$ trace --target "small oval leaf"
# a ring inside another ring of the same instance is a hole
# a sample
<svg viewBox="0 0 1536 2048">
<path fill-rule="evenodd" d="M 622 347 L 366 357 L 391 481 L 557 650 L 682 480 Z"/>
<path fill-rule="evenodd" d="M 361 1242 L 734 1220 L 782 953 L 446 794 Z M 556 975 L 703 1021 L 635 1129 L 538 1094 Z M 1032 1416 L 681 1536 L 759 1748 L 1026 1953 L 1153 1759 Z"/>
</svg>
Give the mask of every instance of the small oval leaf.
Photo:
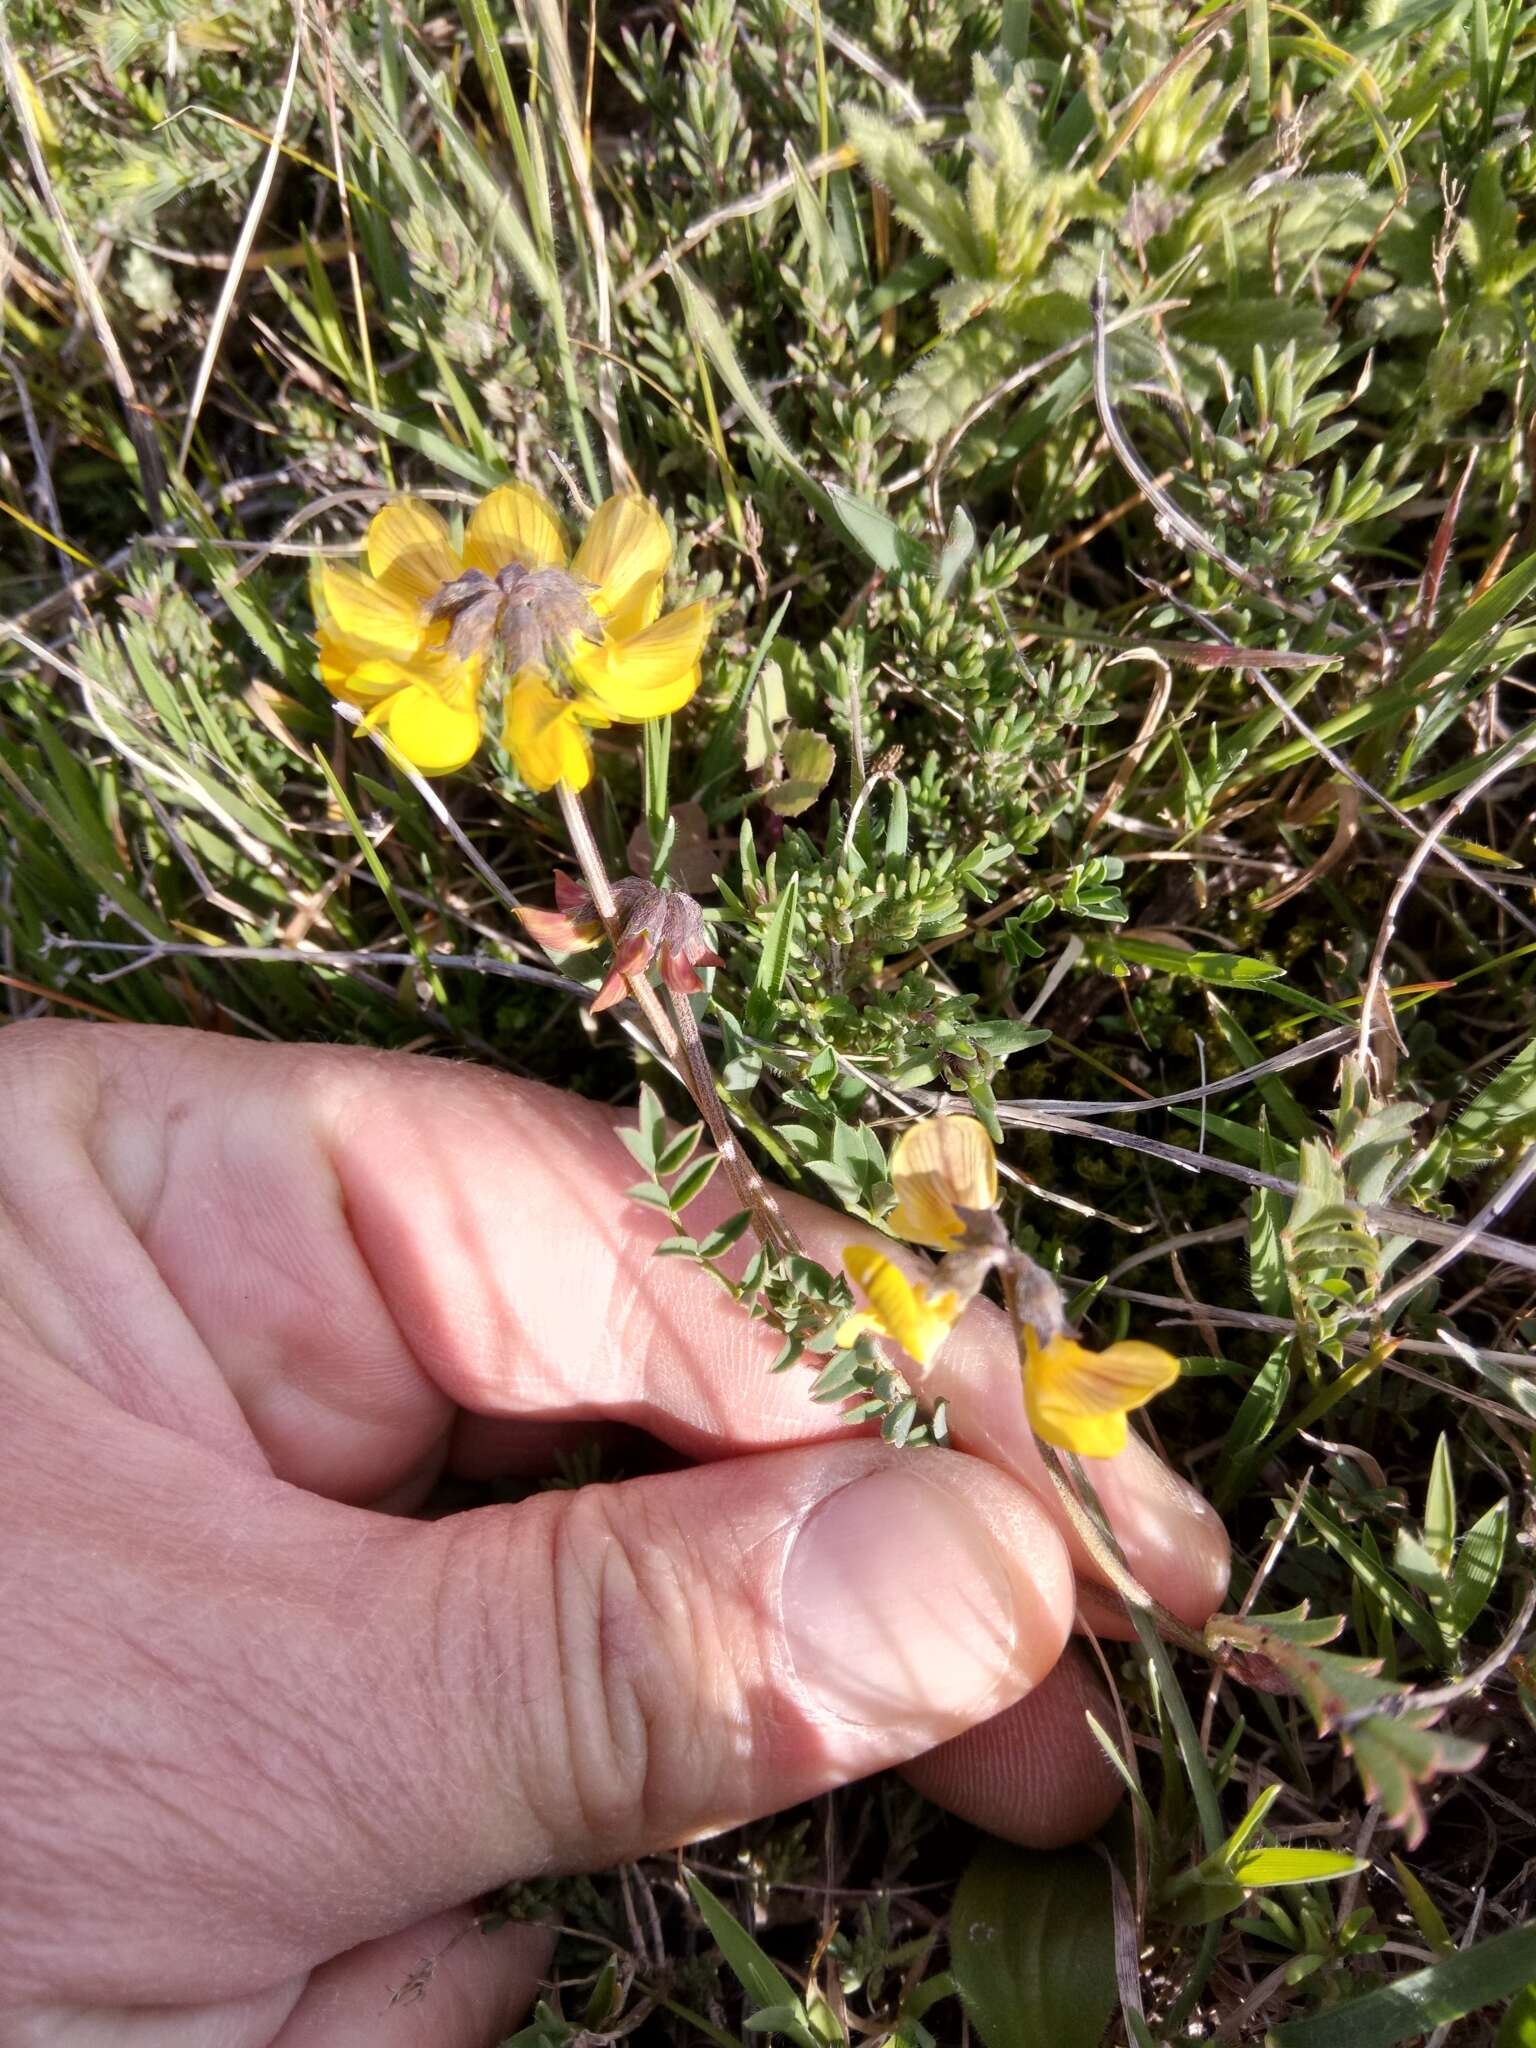
<svg viewBox="0 0 1536 2048">
<path fill-rule="evenodd" d="M 1114 1959 L 1113 1908 L 1108 1873 L 1098 1858 L 1082 1848 L 1043 1855 L 991 1842 L 970 1863 L 956 1893 L 951 1918 L 951 1967 L 962 1999 L 988 2048 L 1097 2048 L 1118 1999 Z"/>
<path fill-rule="evenodd" d="M 1231 1868 L 1235 1881 L 1248 1889 L 1327 1881 L 1355 1874 L 1367 1867 L 1363 1859 L 1341 1852 L 1319 1849 L 1293 1848 L 1260 1848 L 1240 1856 Z"/>
</svg>

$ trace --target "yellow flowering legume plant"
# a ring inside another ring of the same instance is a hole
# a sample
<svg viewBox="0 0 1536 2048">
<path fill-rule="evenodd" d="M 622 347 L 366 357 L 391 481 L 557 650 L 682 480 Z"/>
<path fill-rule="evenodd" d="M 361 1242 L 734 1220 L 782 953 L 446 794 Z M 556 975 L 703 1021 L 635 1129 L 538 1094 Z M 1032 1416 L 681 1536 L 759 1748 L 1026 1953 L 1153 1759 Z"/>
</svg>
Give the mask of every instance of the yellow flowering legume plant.
<svg viewBox="0 0 1536 2048">
<path fill-rule="evenodd" d="M 850 1345 L 867 1333 L 888 1337 L 923 1369 L 932 1367 L 960 1316 L 993 1270 L 1001 1272 L 1018 1343 L 1026 1415 L 1037 1438 L 1056 1449 L 1096 1459 L 1115 1457 L 1128 1441 L 1126 1415 L 1175 1383 L 1179 1362 L 1160 1348 L 1137 1341 L 1118 1342 L 1097 1353 L 1078 1343 L 1066 1329 L 1059 1289 L 1046 1273 L 1008 1244 L 996 1212 L 999 1179 L 991 1139 L 978 1120 L 963 1115 L 924 1118 L 905 1131 L 891 1152 L 891 1177 L 898 1201 L 887 1222 L 898 1237 L 943 1251 L 935 1288 L 912 1278 L 884 1253 L 863 1244 L 845 1250 L 844 1265 L 868 1304 L 843 1321 L 838 1340 Z"/>
<path fill-rule="evenodd" d="M 402 497 L 385 506 L 368 526 L 364 568 L 322 562 L 314 580 L 320 674 L 331 693 L 364 713 L 364 724 L 384 727 L 403 758 L 425 775 L 441 775 L 467 765 L 482 743 L 487 698 L 503 699 L 503 741 L 521 778 L 534 790 L 585 788 L 592 775 L 591 729 L 644 722 L 679 710 L 697 690 L 712 607 L 697 601 L 662 615 L 663 588 L 673 546 L 661 514 L 644 496 L 621 492 L 600 505 L 573 557 L 557 514 L 539 492 L 519 482 L 497 487 L 476 508 L 457 547 L 442 516 L 420 498 Z"/>
<path fill-rule="evenodd" d="M 422 499 L 404 495 L 379 510 L 365 536 L 365 568 L 322 562 L 314 579 L 320 674 L 329 690 L 387 733 L 400 754 L 423 775 L 445 774 L 466 765 L 481 747 L 487 699 L 501 697 L 505 749 L 530 789 L 581 792 L 594 773 L 590 732 L 616 723 L 643 723 L 681 709 L 697 691 L 712 607 L 698 600 L 663 615 L 663 589 L 673 544 L 657 507 L 638 493 L 617 493 L 599 506 L 573 556 L 557 513 L 538 491 L 518 482 L 493 489 L 476 507 L 457 546 L 443 517 Z M 1178 1363 L 1155 1346 L 1127 1341 L 1093 1353 L 1068 1334 L 1055 1283 L 1006 1243 L 996 1212 L 999 1180 L 991 1140 L 975 1118 L 924 1118 L 903 1134 L 892 1154 L 894 1234 L 944 1253 L 936 1288 L 914 1279 L 874 1247 L 849 1247 L 844 1265 L 868 1305 L 846 1317 L 836 1335 L 844 1346 L 870 1334 L 893 1340 L 922 1371 L 933 1365 L 956 1322 L 993 1270 L 1002 1271 L 1017 1334 L 1027 1415 L 1037 1437 L 1054 1448 L 1096 1458 L 1114 1457 L 1127 1442 L 1126 1414 L 1177 1379 Z M 692 963 L 718 965 L 692 900 L 638 882 L 618 885 L 639 895 L 614 925 L 615 962 L 594 1008 L 619 1000 L 656 956 L 676 993 L 699 987 Z M 561 877 L 568 898 L 557 913 L 524 913 L 532 933 L 563 950 L 598 936 L 599 910 Z M 685 940 L 677 935 L 679 905 L 694 913 Z"/>
</svg>

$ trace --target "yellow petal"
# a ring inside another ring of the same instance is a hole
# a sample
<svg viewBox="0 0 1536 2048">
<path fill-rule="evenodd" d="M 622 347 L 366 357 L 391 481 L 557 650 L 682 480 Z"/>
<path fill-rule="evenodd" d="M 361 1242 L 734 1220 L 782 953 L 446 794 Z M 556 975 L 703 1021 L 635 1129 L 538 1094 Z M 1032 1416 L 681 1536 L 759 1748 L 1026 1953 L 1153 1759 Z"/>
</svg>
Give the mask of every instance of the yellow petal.
<svg viewBox="0 0 1536 2048">
<path fill-rule="evenodd" d="M 884 1333 L 878 1316 L 867 1310 L 852 1311 L 839 1325 L 836 1334 L 836 1344 L 842 1348 L 851 1348 L 860 1336 L 867 1334 L 879 1335 Z"/>
<path fill-rule="evenodd" d="M 574 575 L 594 588 L 591 603 L 600 616 L 607 618 L 624 607 L 638 585 L 663 575 L 671 558 L 671 542 L 661 515 L 650 501 L 637 494 L 621 494 L 610 498 L 597 510 L 572 564 Z"/>
<path fill-rule="evenodd" d="M 513 562 L 529 569 L 566 566 L 567 552 L 560 521 L 541 493 L 524 484 L 509 484 L 491 491 L 474 511 L 465 536 L 464 564 L 492 576 Z"/>
<path fill-rule="evenodd" d="M 328 633 L 323 626 L 317 634 L 319 650 L 319 671 L 324 685 L 334 696 L 359 705 L 371 704 L 407 686 L 414 680 L 411 670 L 395 657 L 371 654 L 356 643 Z"/>
<path fill-rule="evenodd" d="M 601 693 L 586 700 L 602 715 L 590 721 L 596 723 L 641 723 L 676 712 L 686 705 L 698 691 L 702 678 L 701 668 L 695 667 L 663 685 L 643 689 L 626 677 L 605 679 Z"/>
<path fill-rule="evenodd" d="M 422 500 L 404 496 L 383 507 L 370 524 L 366 546 L 369 570 L 379 583 L 414 606 L 421 607 L 460 572 L 460 562 L 452 548 L 447 527 L 439 514 Z"/>
<path fill-rule="evenodd" d="M 697 602 L 670 613 L 626 642 L 606 636 L 600 645 L 578 638 L 568 654 L 571 671 L 580 687 L 609 718 L 629 722 L 645 721 L 677 710 L 691 698 L 700 683 L 699 659 L 711 625 L 712 607 Z"/>
<path fill-rule="evenodd" d="M 975 1117 L 946 1115 L 924 1118 L 903 1132 L 891 1154 L 891 1177 L 899 1202 L 887 1222 L 892 1232 L 909 1241 L 947 1250 L 964 1232 L 957 1208 L 985 1211 L 996 1206 L 998 1195 L 996 1156 L 985 1127 Z"/>
<path fill-rule="evenodd" d="M 419 605 L 356 568 L 324 560 L 319 565 L 317 582 L 321 623 L 358 642 L 369 652 L 409 656 L 415 653 L 424 635 Z"/>
<path fill-rule="evenodd" d="M 619 605 L 609 613 L 606 619 L 607 632 L 616 640 L 628 640 L 656 621 L 660 614 L 663 600 L 664 575 L 659 573 L 652 577 L 643 578 L 634 585 Z"/>
<path fill-rule="evenodd" d="M 1057 1448 L 1085 1458 L 1108 1459 L 1116 1457 L 1124 1450 L 1129 1433 L 1124 1411 L 1095 1415 L 1062 1414 L 1026 1382 L 1026 1411 L 1029 1424 L 1036 1436 Z"/>
<path fill-rule="evenodd" d="M 1127 1436 L 1125 1412 L 1143 1404 L 1178 1380 L 1179 1362 L 1159 1347 L 1128 1340 L 1096 1353 L 1061 1334 L 1042 1345 L 1027 1337 L 1024 1380 L 1026 1408 L 1031 1427 L 1046 1442 L 1084 1457 L 1114 1457 L 1124 1448 Z"/>
<path fill-rule="evenodd" d="M 523 780 L 535 791 L 547 790 L 562 781 L 578 791 L 590 780 L 592 769 L 590 746 L 573 704 L 557 695 L 537 674 L 525 673 L 516 680 L 507 696 L 504 744 Z"/>
<path fill-rule="evenodd" d="M 480 743 L 482 725 L 474 690 L 460 687 L 446 696 L 427 683 L 414 683 L 386 701 L 377 715 L 402 755 L 424 775 L 440 775 L 462 767 L 472 759 Z"/>
<path fill-rule="evenodd" d="M 408 658 L 384 654 L 336 633 L 323 621 L 317 630 L 320 675 L 328 690 L 344 700 L 366 706 L 417 684 L 426 684 L 451 701 L 471 701 L 481 679 L 483 660 L 478 656 L 465 664 L 427 644 Z"/>
<path fill-rule="evenodd" d="M 869 1246 L 846 1247 L 842 1258 L 847 1271 L 869 1300 L 873 1326 L 887 1334 L 920 1365 L 930 1366 L 946 1340 L 961 1310 L 957 1294 L 950 1292 L 935 1296 L 922 1284 L 913 1282 L 889 1259 Z"/>
</svg>

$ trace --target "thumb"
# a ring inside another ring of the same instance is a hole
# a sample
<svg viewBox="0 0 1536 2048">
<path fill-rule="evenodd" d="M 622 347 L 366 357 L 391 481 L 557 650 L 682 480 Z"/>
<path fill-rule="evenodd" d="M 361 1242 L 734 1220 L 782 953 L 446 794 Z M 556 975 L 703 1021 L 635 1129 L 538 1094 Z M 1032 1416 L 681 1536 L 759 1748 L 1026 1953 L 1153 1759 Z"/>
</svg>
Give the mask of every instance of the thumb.
<svg viewBox="0 0 1536 2048">
<path fill-rule="evenodd" d="M 917 1755 L 1026 1694 L 1054 1665 L 1070 1629 L 1074 1594 L 1066 1551 L 1040 1505 L 1013 1479 L 957 1452 L 899 1452 L 867 1439 L 804 1447 L 410 1524 L 310 1497 L 118 1413 L 92 1409 L 89 1463 L 57 1426 L 21 1464 L 20 1547 L 56 1555 L 37 1613 L 18 1617 L 38 1650 L 0 1675 L 9 1724 L 48 1730 L 66 1679 L 92 1725 L 62 1732 L 59 1768 L 9 1818 L 32 1869 L 19 1947 L 42 1980 L 14 1987 L 48 1996 L 59 1924 L 76 1932 L 70 1993 L 102 2002 L 234 1998 L 513 1878 L 598 1867 L 712 1832 Z M 79 1843 L 111 1844 L 114 1881 L 107 1886 Z M 96 1480 L 71 1492 L 49 1475 L 56 1459 Z M 76 1566 L 61 1579 L 56 1552 L 72 1544 Z M 23 1556 L 14 1584 L 38 1585 Z"/>
<path fill-rule="evenodd" d="M 508 1512 L 468 1517 L 447 1540 L 459 1547 L 456 1656 L 496 1751 L 495 1851 L 523 1871 L 588 1868 L 689 1841 L 912 1757 L 1019 1699 L 1056 1664 L 1072 1622 L 1072 1577 L 1064 1546 L 1036 1501 L 1008 1476 L 956 1453 L 903 1453 L 867 1441 L 780 1452 L 580 1492 L 547 1494 Z M 516 1711 L 508 1714 L 507 1680 L 515 1674 Z"/>
</svg>

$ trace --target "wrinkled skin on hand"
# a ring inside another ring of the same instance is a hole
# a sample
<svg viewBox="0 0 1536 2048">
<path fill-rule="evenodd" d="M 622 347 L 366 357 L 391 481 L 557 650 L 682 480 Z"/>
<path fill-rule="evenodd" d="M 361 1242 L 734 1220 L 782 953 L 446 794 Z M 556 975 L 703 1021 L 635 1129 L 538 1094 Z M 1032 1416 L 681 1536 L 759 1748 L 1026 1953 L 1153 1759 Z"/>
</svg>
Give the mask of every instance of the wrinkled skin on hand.
<svg viewBox="0 0 1536 2048">
<path fill-rule="evenodd" d="M 623 1196 L 635 1169 L 600 1110 L 548 1090 L 437 1061 L 353 1051 L 258 1046 L 188 1032 L 50 1022 L 0 1032 L 0 1560 L 0 2040 L 20 2048 L 474 2047 L 500 2038 L 526 2007 L 550 1952 L 542 1929 L 479 1932 L 464 1902 L 513 1877 L 590 1868 L 668 1847 L 895 1764 L 935 1798 L 1025 1842 L 1070 1840 L 1104 1818 L 1117 1788 L 1082 1719 L 1094 1682 L 1069 1639 L 1075 1608 L 1114 1625 L 1048 1508 L 1001 1317 L 979 1304 L 942 1361 L 959 1451 L 902 1453 L 848 1432 L 806 1400 L 804 1375 L 767 1373 L 776 1342 L 690 1267 L 648 1256 L 664 1222 Z M 1136 1443 L 1095 1476 L 1133 1567 L 1169 1608 L 1198 1623 L 1221 1597 L 1227 1548 L 1211 1511 Z M 593 1428 L 667 1446 L 673 1470 L 424 1520 L 415 1515 L 443 1475 L 535 1474 Z M 796 1203 L 807 1245 L 830 1261 L 848 1225 Z"/>
</svg>

